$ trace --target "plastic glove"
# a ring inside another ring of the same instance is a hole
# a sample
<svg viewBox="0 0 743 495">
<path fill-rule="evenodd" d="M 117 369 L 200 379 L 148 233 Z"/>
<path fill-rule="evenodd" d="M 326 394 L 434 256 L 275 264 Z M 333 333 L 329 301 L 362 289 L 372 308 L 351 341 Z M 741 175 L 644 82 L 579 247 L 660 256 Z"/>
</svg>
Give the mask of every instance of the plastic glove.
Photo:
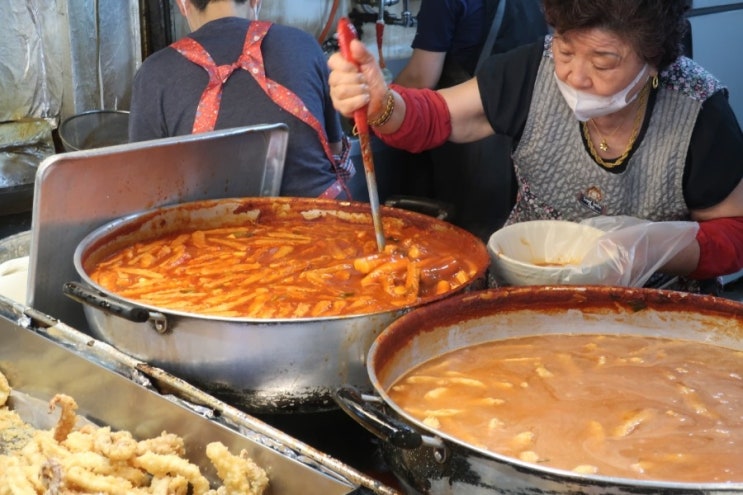
<svg viewBox="0 0 743 495">
<path fill-rule="evenodd" d="M 599 216 L 579 222 L 607 232 L 598 238 L 583 260 L 581 265 L 603 264 L 605 272 L 602 276 L 603 284 L 612 285 L 642 287 L 653 274 L 682 250 L 695 240 L 699 226 L 698 222 L 684 221 L 652 222 L 628 216 Z"/>
</svg>

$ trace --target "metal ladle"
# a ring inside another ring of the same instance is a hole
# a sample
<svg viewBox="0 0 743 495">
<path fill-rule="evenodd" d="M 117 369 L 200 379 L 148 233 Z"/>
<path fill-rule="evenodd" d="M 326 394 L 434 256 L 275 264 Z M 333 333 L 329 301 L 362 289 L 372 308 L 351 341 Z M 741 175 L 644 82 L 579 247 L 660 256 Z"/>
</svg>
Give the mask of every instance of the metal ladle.
<svg viewBox="0 0 743 495">
<path fill-rule="evenodd" d="M 365 173 L 370 205 L 378 249 L 381 253 L 385 248 L 385 240 L 380 211 L 379 199 L 368 125 L 366 106 L 354 111 L 354 124 L 358 135 Z M 356 31 L 348 18 L 342 16 L 338 23 L 338 39 L 341 52 L 345 59 L 355 63 L 350 52 L 350 42 L 357 37 Z"/>
</svg>

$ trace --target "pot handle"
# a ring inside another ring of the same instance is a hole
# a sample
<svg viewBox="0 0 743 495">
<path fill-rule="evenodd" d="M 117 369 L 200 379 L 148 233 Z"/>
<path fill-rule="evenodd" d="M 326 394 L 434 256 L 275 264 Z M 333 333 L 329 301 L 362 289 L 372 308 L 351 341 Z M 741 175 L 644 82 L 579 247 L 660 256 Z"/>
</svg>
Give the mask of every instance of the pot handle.
<svg viewBox="0 0 743 495">
<path fill-rule="evenodd" d="M 370 402 L 355 387 L 345 386 L 335 391 L 334 398 L 338 405 L 357 422 L 374 435 L 396 447 L 404 449 L 414 449 L 424 445 L 435 447 L 443 447 L 443 443 L 437 439 L 422 435 L 406 424 L 398 420 L 391 418 L 376 408 L 371 407 L 365 402 Z"/>
<path fill-rule="evenodd" d="M 424 214 L 442 220 L 449 220 L 454 214 L 454 208 L 451 204 L 433 199 L 423 197 L 402 195 L 396 196 L 394 195 L 387 198 L 385 202 L 385 206 L 408 210 Z"/>
<path fill-rule="evenodd" d="M 78 282 L 66 282 L 63 287 L 63 293 L 72 299 L 84 304 L 94 307 L 112 315 L 124 318 L 135 323 L 143 323 L 153 319 L 156 329 L 160 332 L 159 328 L 167 329 L 167 324 L 164 315 L 156 312 L 152 313 L 146 309 L 127 302 L 111 298 L 106 294 Z"/>
</svg>

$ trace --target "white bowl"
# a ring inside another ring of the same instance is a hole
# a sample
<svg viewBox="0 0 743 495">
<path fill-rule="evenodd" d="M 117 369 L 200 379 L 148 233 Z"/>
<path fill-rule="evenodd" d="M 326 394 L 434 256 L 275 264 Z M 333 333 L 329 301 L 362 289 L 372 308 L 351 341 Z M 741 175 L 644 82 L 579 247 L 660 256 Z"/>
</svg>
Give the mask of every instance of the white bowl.
<svg viewBox="0 0 743 495">
<path fill-rule="evenodd" d="M 581 262 L 591 249 L 595 248 L 595 242 L 604 232 L 599 229 L 573 222 L 554 220 L 537 220 L 512 224 L 501 229 L 492 234 L 487 245 L 491 258 L 491 285 L 584 285 L 601 284 L 605 279 L 608 268 L 605 263 L 586 266 Z"/>
</svg>

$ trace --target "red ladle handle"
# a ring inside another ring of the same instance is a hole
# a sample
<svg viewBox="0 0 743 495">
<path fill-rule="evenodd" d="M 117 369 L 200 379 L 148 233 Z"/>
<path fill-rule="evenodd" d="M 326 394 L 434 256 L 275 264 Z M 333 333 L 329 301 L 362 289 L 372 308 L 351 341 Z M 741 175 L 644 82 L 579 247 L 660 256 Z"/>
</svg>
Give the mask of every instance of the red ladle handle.
<svg viewBox="0 0 743 495">
<path fill-rule="evenodd" d="M 352 40 L 358 38 L 356 30 L 353 25 L 347 17 L 340 17 L 338 24 L 338 40 L 341 53 L 346 60 L 355 63 L 358 68 L 358 64 L 354 59 L 350 52 L 350 44 Z M 366 106 L 354 111 L 354 123 L 359 134 L 368 133 L 367 114 Z"/>
</svg>

